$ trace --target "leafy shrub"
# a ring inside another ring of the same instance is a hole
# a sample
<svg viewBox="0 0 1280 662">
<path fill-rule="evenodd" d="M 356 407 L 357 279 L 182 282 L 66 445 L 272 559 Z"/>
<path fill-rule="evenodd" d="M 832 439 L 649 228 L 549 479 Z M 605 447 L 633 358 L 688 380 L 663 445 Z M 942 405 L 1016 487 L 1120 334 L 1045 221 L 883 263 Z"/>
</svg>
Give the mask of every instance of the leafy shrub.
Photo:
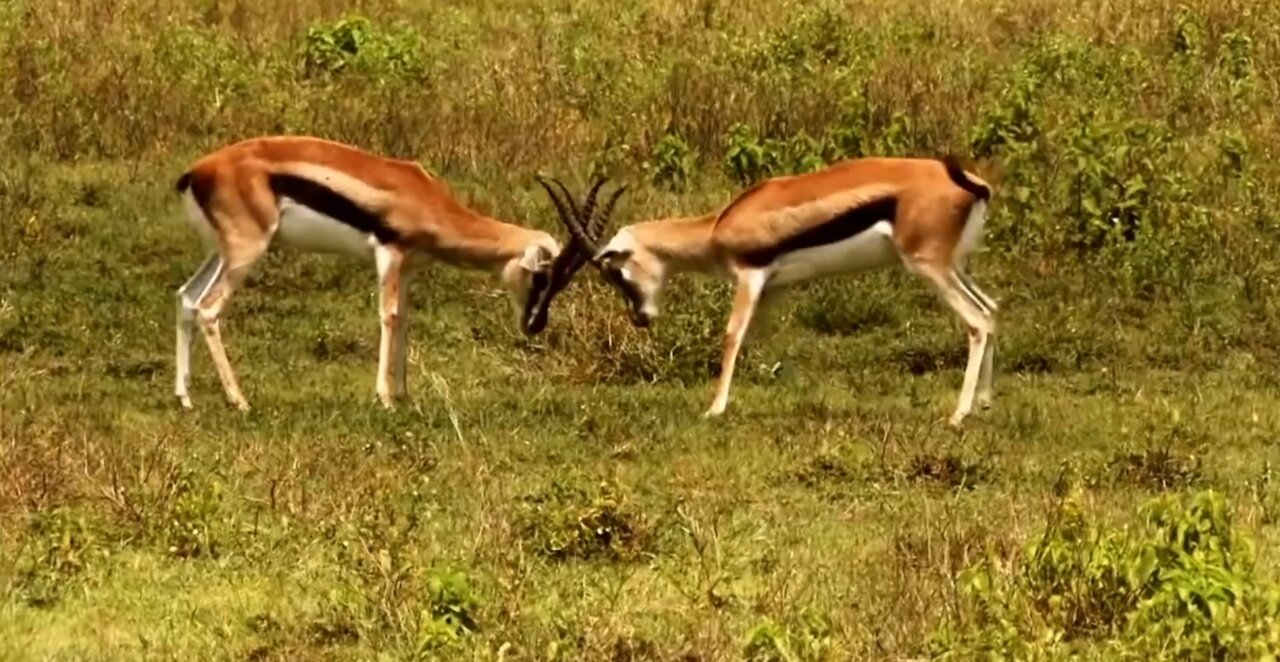
<svg viewBox="0 0 1280 662">
<path fill-rule="evenodd" d="M 840 113 L 836 120 L 827 127 L 827 141 L 833 151 L 841 158 L 855 158 L 869 154 L 871 150 L 871 127 L 873 122 L 872 111 L 864 85 L 855 86 L 851 92 L 845 96 L 840 105 Z"/>
<path fill-rule="evenodd" d="M 755 68 L 793 68 L 845 63 L 851 54 L 850 43 L 851 28 L 848 14 L 842 7 L 816 3 L 812 8 L 802 5 L 800 11 L 794 12 L 790 21 L 774 30 L 762 43 L 751 62 Z"/>
<path fill-rule="evenodd" d="M 421 36 L 411 28 L 402 26 L 390 29 L 381 29 L 362 16 L 348 16 L 333 23 L 313 26 L 307 31 L 303 48 L 304 71 L 308 76 L 329 75 L 348 73 L 405 78 L 421 76 L 425 70 Z"/>
<path fill-rule="evenodd" d="M 692 176 L 696 165 L 696 154 L 691 146 L 677 134 L 667 133 L 655 144 L 652 162 L 652 178 L 655 184 L 677 191 L 685 191 Z"/>
<path fill-rule="evenodd" d="M 785 152 L 785 172 L 789 174 L 812 172 L 827 166 L 825 155 L 829 148 L 822 140 L 811 136 L 804 131 L 800 131 L 787 141 Z"/>
<path fill-rule="evenodd" d="M 989 482 L 993 473 L 993 469 L 989 461 L 982 459 L 973 459 L 951 452 L 941 454 L 923 453 L 910 457 L 905 466 L 905 477 L 910 481 L 936 484 L 952 489 L 971 489 L 980 484 Z"/>
<path fill-rule="evenodd" d="M 450 570 L 441 570 L 431 574 L 427 580 L 429 608 L 422 613 L 417 645 L 420 656 L 426 656 L 432 651 L 448 648 L 460 642 L 461 637 L 479 631 L 475 614 L 481 605 L 465 572 Z"/>
<path fill-rule="evenodd" d="M 1191 6 L 1183 5 L 1179 7 L 1175 18 L 1172 39 L 1172 48 L 1175 54 L 1191 57 L 1201 53 L 1205 40 L 1203 19 Z"/>
<path fill-rule="evenodd" d="M 766 620 L 753 628 L 748 635 L 743 652 L 745 659 L 751 662 L 792 662 L 799 659 L 792 650 L 787 630 L 771 620 Z"/>
<path fill-rule="evenodd" d="M 805 609 L 785 623 L 780 623 L 770 619 L 765 619 L 752 628 L 748 634 L 743 649 L 743 657 L 750 662 L 802 662 L 833 659 L 834 647 L 832 640 L 832 628 L 830 620 L 825 614 L 812 609 Z"/>
<path fill-rule="evenodd" d="M 36 607 L 48 607 L 57 603 L 74 582 L 92 563 L 94 557 L 105 553 L 98 537 L 83 517 L 66 510 L 35 514 L 29 522 L 26 542 L 16 561 L 13 589 L 23 602 Z"/>
<path fill-rule="evenodd" d="M 218 555 L 220 549 L 219 540 L 215 533 L 216 521 L 221 502 L 221 489 L 218 483 L 199 483 L 191 472 L 183 472 L 172 485 L 165 517 L 164 540 L 170 554 L 182 558 L 209 557 Z"/>
<path fill-rule="evenodd" d="M 1075 221 L 1067 242 L 1079 249 L 1096 249 L 1110 242 L 1131 242 L 1159 211 L 1157 187 L 1171 136 L 1156 125 L 1136 120 L 1107 122 L 1087 112 L 1082 114 L 1065 148 L 1069 200 L 1072 206 L 1069 212 Z"/>
<path fill-rule="evenodd" d="M 1147 659 L 1242 659 L 1280 652 L 1280 633 L 1272 624 L 1280 614 L 1280 592 L 1254 575 L 1252 541 L 1235 529 L 1225 500 L 1215 492 L 1202 492 L 1189 497 L 1157 499 L 1143 508 L 1140 526 L 1114 529 L 1091 522 L 1073 494 L 1052 514 L 1047 531 L 1010 565 L 992 558 L 969 569 L 962 578 L 964 606 L 971 616 L 966 628 L 942 630 L 935 639 L 935 654 L 942 659 L 962 659 L 982 652 L 1024 658 L 1083 643 L 1116 655 Z"/>
<path fill-rule="evenodd" d="M 783 156 L 783 147 L 777 140 L 761 138 L 756 132 L 742 124 L 737 124 L 732 127 L 728 136 L 728 146 L 725 158 L 725 171 L 738 185 L 748 185 L 780 173 Z"/>
<path fill-rule="evenodd" d="M 1116 452 L 1109 464 L 1117 480 L 1153 489 L 1167 490 L 1183 488 L 1197 484 L 1203 480 L 1201 456 L 1191 453 L 1181 453 L 1166 447 L 1156 447 L 1132 452 Z"/>
<path fill-rule="evenodd" d="M 1040 74 L 1036 69 L 1024 66 L 1018 68 L 996 102 L 985 112 L 972 132 L 970 142 L 972 151 L 979 157 L 992 156 L 1007 146 L 1031 143 L 1038 139 L 1042 108 L 1039 97 L 1039 91 L 1042 84 Z"/>
<path fill-rule="evenodd" d="M 603 484 L 588 487 L 557 481 L 544 491 L 526 496 L 522 501 L 519 517 L 519 527 L 524 537 L 538 553 L 556 560 L 601 558 L 618 561 L 633 560 L 646 555 L 653 540 L 652 522 L 611 485 Z"/>
</svg>

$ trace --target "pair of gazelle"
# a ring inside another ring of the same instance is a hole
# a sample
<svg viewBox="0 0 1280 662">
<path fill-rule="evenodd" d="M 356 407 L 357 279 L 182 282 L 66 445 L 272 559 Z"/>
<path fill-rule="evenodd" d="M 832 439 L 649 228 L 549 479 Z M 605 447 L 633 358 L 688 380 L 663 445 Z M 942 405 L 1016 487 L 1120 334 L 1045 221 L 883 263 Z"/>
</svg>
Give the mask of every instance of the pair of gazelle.
<svg viewBox="0 0 1280 662">
<path fill-rule="evenodd" d="M 725 411 L 736 359 L 760 299 L 773 289 L 819 277 L 902 265 L 928 282 L 963 321 L 969 333 L 969 358 L 952 424 L 959 425 L 975 406 L 990 406 L 995 305 L 965 273 L 966 259 L 979 242 L 991 188 L 950 160 L 870 158 L 845 161 L 813 173 L 769 179 L 740 194 L 723 210 L 700 216 L 654 220 L 624 227 L 602 245 L 598 244 L 622 189 L 598 206 L 599 180 L 579 206 L 562 183 L 540 180 L 570 234 L 564 250 L 551 235 L 477 214 L 456 200 L 445 185 L 414 163 L 384 158 L 341 144 L 307 137 L 263 137 L 229 145 L 202 158 L 176 182 L 187 203 L 190 219 L 216 250 L 178 292 L 176 394 L 184 407 L 192 407 L 188 392 L 191 335 L 198 321 L 228 399 L 239 409 L 248 409 L 220 339 L 219 321 L 226 302 L 273 240 L 311 251 L 352 253 L 374 259 L 380 287 L 381 338 L 375 391 L 387 407 L 406 394 L 406 336 L 409 276 L 422 259 L 434 259 L 497 273 L 518 309 L 520 327 L 530 336 L 544 329 L 552 300 L 584 264 L 591 263 L 625 299 L 634 325 L 647 327 L 658 314 L 659 294 L 673 273 L 692 271 L 718 274 L 736 283 L 735 301 L 726 332 L 720 374 L 709 416 Z"/>
</svg>

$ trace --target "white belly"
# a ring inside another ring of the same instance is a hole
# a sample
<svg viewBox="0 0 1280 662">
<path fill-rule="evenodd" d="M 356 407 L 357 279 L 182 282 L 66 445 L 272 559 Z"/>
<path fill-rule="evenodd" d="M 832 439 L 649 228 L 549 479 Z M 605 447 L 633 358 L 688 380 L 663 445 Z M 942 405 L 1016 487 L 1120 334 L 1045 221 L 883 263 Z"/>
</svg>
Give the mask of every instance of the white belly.
<svg viewBox="0 0 1280 662">
<path fill-rule="evenodd" d="M 275 239 L 284 245 L 312 252 L 343 253 L 361 257 L 371 256 L 376 242 L 373 236 L 360 231 L 342 222 L 288 199 L 282 199 L 280 205 L 280 217 Z"/>
<path fill-rule="evenodd" d="M 898 263 L 900 259 L 892 239 L 892 225 L 887 221 L 880 221 L 861 233 L 839 242 L 791 252 L 776 259 L 770 267 L 770 285 L 785 285 L 825 276 L 873 270 L 887 267 Z"/>
</svg>

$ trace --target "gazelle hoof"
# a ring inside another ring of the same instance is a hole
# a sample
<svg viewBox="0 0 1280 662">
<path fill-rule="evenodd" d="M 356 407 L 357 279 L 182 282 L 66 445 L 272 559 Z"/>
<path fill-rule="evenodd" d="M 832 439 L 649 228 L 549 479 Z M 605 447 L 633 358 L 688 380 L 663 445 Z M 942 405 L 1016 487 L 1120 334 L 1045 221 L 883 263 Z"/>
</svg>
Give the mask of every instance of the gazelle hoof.
<svg viewBox="0 0 1280 662">
<path fill-rule="evenodd" d="M 951 416 L 948 422 L 951 427 L 958 429 L 963 428 L 963 423 L 968 414 L 966 413 L 957 412 Z"/>
<path fill-rule="evenodd" d="M 193 404 L 189 396 L 185 395 L 177 395 L 181 409 L 189 411 L 194 409 Z"/>
</svg>

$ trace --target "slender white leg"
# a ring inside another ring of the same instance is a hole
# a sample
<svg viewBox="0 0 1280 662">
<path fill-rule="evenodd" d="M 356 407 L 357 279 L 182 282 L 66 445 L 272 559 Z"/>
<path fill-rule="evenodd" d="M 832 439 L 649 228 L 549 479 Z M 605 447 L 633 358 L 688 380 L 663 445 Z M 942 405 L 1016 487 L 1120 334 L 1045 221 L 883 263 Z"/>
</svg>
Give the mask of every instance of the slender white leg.
<svg viewBox="0 0 1280 662">
<path fill-rule="evenodd" d="M 720 373 L 713 401 L 705 416 L 709 417 L 721 415 L 727 407 L 730 388 L 737 357 L 766 283 L 766 275 L 764 271 L 754 270 L 745 272 L 739 275 L 734 307 L 726 331 Z"/>
<path fill-rule="evenodd" d="M 407 358 L 408 348 L 407 337 L 410 312 L 409 290 L 410 286 L 409 273 L 403 272 L 399 290 L 397 321 L 395 332 L 393 369 L 394 373 L 394 397 L 404 400 L 407 396 Z"/>
<path fill-rule="evenodd" d="M 210 286 L 196 304 L 196 315 L 228 401 L 240 411 L 249 411 L 249 405 L 244 397 L 228 359 L 220 331 L 220 315 L 233 294 L 245 280 L 252 266 L 268 249 L 270 236 L 252 238 L 242 237 L 233 242 L 224 242 L 221 248 L 222 264 Z"/>
<path fill-rule="evenodd" d="M 957 407 L 949 422 L 958 427 L 973 409 L 977 387 L 988 343 L 991 326 L 990 319 L 982 307 L 965 289 L 958 275 L 952 268 L 940 268 L 930 264 L 917 262 L 911 265 L 912 270 L 918 273 L 932 284 L 942 298 L 965 322 L 969 337 L 969 354 L 963 383 Z"/>
<path fill-rule="evenodd" d="M 376 393 L 385 408 L 394 408 L 396 396 L 394 365 L 397 361 L 397 339 L 400 323 L 401 278 L 403 267 L 403 255 L 398 249 L 380 244 L 375 250 L 375 258 L 379 280 L 379 303 L 381 327 L 378 372 L 376 378 Z"/>
<path fill-rule="evenodd" d="M 989 323 L 989 336 L 983 357 L 976 397 L 976 405 L 981 409 L 990 409 L 993 397 L 993 381 L 994 357 L 997 336 L 995 318 L 998 308 L 997 304 L 981 290 L 963 268 L 955 270 L 968 294 L 972 295 L 985 310 Z"/>
<path fill-rule="evenodd" d="M 202 300 L 221 273 L 223 262 L 216 253 L 208 257 L 197 271 L 184 285 L 177 290 L 177 305 L 175 363 L 175 395 L 184 409 L 193 409 L 189 394 L 190 360 L 191 337 L 194 325 L 197 303 Z"/>
<path fill-rule="evenodd" d="M 248 411 L 250 407 L 241 390 L 229 361 L 220 332 L 220 321 L 221 313 L 230 297 L 246 275 L 247 266 L 239 269 L 229 269 L 221 272 L 206 295 L 197 305 L 196 315 L 228 401 L 239 410 Z"/>
</svg>

